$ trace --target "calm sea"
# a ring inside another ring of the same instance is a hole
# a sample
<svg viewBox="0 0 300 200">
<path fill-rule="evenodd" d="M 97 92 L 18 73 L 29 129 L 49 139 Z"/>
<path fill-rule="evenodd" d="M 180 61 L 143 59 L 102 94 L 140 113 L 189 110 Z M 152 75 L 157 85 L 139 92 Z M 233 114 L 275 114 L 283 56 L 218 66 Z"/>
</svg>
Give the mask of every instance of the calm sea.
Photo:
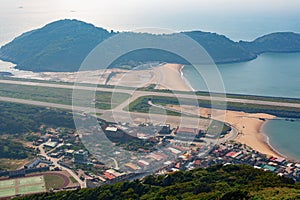
<svg viewBox="0 0 300 200">
<path fill-rule="evenodd" d="M 266 123 L 263 128 L 263 130 L 269 138 L 269 142 L 273 148 L 277 150 L 278 152 L 291 158 L 300 161 L 300 150 L 299 146 L 300 136 L 300 121 L 296 119 L 295 121 L 277 120 L 271 120 Z"/>
<path fill-rule="evenodd" d="M 227 93 L 240 94 L 246 94 L 268 96 L 300 98 L 300 53 L 286 53 L 282 54 L 274 53 L 261 54 L 257 59 L 247 62 L 218 65 L 218 69 L 222 77 L 226 94 Z M 195 90 L 199 90 L 208 91 L 208 87 L 201 75 L 202 71 L 205 74 L 210 74 L 209 77 L 204 78 L 216 79 L 216 74 L 207 72 L 212 68 L 205 66 L 184 66 L 183 73 L 185 77 L 190 83 Z M 222 91 L 214 90 L 210 92 L 220 92 Z"/>
</svg>

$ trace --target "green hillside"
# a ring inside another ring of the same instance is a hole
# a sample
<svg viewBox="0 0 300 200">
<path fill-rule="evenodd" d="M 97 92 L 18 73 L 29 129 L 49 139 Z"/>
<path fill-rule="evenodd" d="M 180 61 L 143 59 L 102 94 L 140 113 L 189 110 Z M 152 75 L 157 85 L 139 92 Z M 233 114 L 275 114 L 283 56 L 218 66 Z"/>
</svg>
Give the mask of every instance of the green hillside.
<svg viewBox="0 0 300 200">
<path fill-rule="evenodd" d="M 256 54 L 259 54 L 267 52 L 280 52 L 278 53 L 287 52 L 299 52 L 300 50 L 300 34 L 298 34 L 290 32 L 277 32 L 260 37 L 255 40 L 251 42 L 240 42 L 240 45 L 246 49 Z"/>
<path fill-rule="evenodd" d="M 3 60 L 12 62 L 17 64 L 19 68 L 27 70 L 38 71 L 76 71 L 87 54 L 99 43 L 110 36 L 112 35 L 105 30 L 100 28 L 97 28 L 91 24 L 84 23 L 76 20 L 61 20 L 49 24 L 39 29 L 27 32 L 16 38 L 11 42 L 4 46 L 0 50 L 0 58 Z"/>
<path fill-rule="evenodd" d="M 16 103 L 2 102 L 0 104 L 0 135 L 7 134 L 21 135 L 25 133 L 39 131 L 40 126 L 43 125 L 59 127 L 73 128 L 75 127 L 72 113 L 63 110 L 55 109 L 50 109 L 37 106 L 20 104 Z"/>
<path fill-rule="evenodd" d="M 1 47 L 0 52 L 0 59 L 6 61 L 15 63 L 19 69 L 34 71 L 38 72 L 43 71 L 77 71 L 85 57 L 101 42 L 110 37 L 120 33 L 111 32 L 77 20 L 60 20 L 49 24 L 39 29 L 27 32 L 16 38 L 9 43 Z M 151 43 L 159 44 L 174 39 L 180 34 L 184 34 L 193 39 L 205 49 L 213 59 L 215 63 L 220 63 L 237 62 L 249 60 L 256 58 L 256 55 L 242 47 L 238 43 L 231 40 L 222 35 L 207 32 L 197 31 L 192 31 L 165 35 L 158 35 L 142 33 L 135 33 L 127 32 L 121 33 L 123 38 L 124 43 L 131 44 L 137 44 L 144 41 Z M 113 67 L 123 64 L 128 64 L 135 65 L 151 61 L 180 63 L 185 64 L 189 63 L 179 56 L 169 52 L 157 49 L 146 48 L 134 51 L 122 56 L 113 63 Z M 181 49 L 185 41 L 179 42 L 172 48 Z M 114 47 L 107 53 L 112 53 Z M 114 50 L 118 51 L 118 47 Z"/>
</svg>

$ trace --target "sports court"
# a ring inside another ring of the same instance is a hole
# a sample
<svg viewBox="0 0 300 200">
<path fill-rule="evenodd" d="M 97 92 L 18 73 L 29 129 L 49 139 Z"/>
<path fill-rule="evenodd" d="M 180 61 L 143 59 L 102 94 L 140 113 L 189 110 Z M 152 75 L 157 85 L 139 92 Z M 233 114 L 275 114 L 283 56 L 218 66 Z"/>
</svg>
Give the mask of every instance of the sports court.
<svg viewBox="0 0 300 200">
<path fill-rule="evenodd" d="M 0 198 L 12 196 L 19 194 L 30 194 L 44 192 L 46 191 L 45 183 L 44 178 L 43 176 L 34 176 L 32 177 L 28 177 L 12 179 L 0 181 Z"/>
</svg>

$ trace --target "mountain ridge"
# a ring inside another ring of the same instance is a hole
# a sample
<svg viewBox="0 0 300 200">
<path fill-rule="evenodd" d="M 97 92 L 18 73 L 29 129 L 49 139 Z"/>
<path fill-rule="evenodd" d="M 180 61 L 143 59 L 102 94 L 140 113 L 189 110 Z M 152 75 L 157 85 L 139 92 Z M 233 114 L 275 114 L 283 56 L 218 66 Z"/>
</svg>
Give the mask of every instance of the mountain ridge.
<svg viewBox="0 0 300 200">
<path fill-rule="evenodd" d="M 291 32 L 274 32 L 276 33 L 271 33 L 260 37 L 256 39 L 251 42 L 240 41 L 239 44 L 250 51 L 255 52 L 253 53 L 259 54 L 269 52 L 274 52 L 272 53 L 280 52 L 278 53 L 285 52 L 300 52 L 300 39 L 299 34 Z"/>
</svg>

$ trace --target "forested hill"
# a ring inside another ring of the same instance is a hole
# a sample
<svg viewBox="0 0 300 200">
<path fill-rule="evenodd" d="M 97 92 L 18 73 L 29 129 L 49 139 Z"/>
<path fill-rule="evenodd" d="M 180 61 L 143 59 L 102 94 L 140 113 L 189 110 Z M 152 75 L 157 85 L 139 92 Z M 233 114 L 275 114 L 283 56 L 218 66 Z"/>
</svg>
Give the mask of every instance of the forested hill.
<svg viewBox="0 0 300 200">
<path fill-rule="evenodd" d="M 259 170 L 249 166 L 239 165 L 229 165 L 225 166 L 216 166 L 205 169 L 197 169 L 190 171 L 181 171 L 170 175 L 154 176 L 149 176 L 141 181 L 137 180 L 132 182 L 122 182 L 111 185 L 106 185 L 93 189 L 83 189 L 75 191 L 71 191 L 54 193 L 47 193 L 18 198 L 26 200 L 40 200 L 44 199 L 51 200 L 71 200 L 80 199 L 85 200 L 99 199 L 103 200 L 126 199 L 141 199 L 145 200 L 152 199 L 187 199 L 191 200 L 198 199 L 219 199 L 223 200 L 238 199 L 299 199 L 300 195 L 300 185 L 289 179 L 281 177 L 272 173 Z"/>
<path fill-rule="evenodd" d="M 258 54 L 266 52 L 280 52 L 278 53 L 287 52 L 300 52 L 300 34 L 298 34 L 290 32 L 281 32 L 277 33 L 274 33 L 270 34 L 260 37 L 255 40 L 251 42 L 245 42 L 241 41 L 239 44 L 246 49 L 256 54 Z"/>
<path fill-rule="evenodd" d="M 11 42 L 0 48 L 0 59 L 7 61 L 10 61 L 17 64 L 20 69 L 35 71 L 73 71 L 77 70 L 86 55 L 100 42 L 111 36 L 109 32 L 103 29 L 95 27 L 91 24 L 84 23 L 76 20 L 61 20 L 49 24 L 39 29 L 27 32 L 16 38 Z"/>
<path fill-rule="evenodd" d="M 76 20 L 70 20 L 66 19 L 51 23 L 39 29 L 30 31 L 21 35 L 9 43 L 1 47 L 0 52 L 0 59 L 6 61 L 15 63 L 19 69 L 34 71 L 77 71 L 83 61 L 91 50 L 93 50 L 99 43 L 112 36 L 118 34 L 112 31 L 108 31 L 102 28 L 98 28 L 91 24 Z M 201 45 L 209 54 L 213 59 L 215 63 L 225 63 L 247 61 L 256 58 L 259 53 L 266 52 L 296 52 L 300 51 L 299 40 L 300 42 L 300 35 L 293 33 L 276 33 L 264 36 L 252 42 L 235 42 L 220 34 L 199 31 L 181 32 L 189 36 Z M 115 61 L 111 67 L 117 66 L 121 64 L 129 64 L 134 65 L 151 61 L 168 62 L 187 64 L 186 60 L 172 53 L 160 50 L 150 49 L 145 49 L 134 51 L 121 57 Z M 151 41 L 163 41 L 175 36 L 177 34 L 163 35 L 159 35 L 140 33 L 129 33 L 123 33 L 124 39 L 129 44 L 144 40 Z M 179 41 L 178 48 L 183 47 Z M 134 37 L 126 37 L 127 34 Z"/>
</svg>

